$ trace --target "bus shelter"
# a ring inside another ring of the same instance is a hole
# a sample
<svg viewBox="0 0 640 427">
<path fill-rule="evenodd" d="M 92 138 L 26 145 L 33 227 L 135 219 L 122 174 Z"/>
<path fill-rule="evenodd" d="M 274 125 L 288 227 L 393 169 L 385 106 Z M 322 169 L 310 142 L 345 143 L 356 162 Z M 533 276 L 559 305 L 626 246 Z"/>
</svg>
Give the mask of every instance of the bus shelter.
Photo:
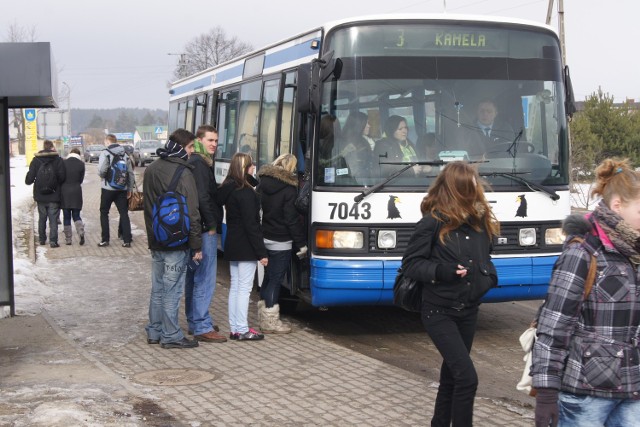
<svg viewBox="0 0 640 427">
<path fill-rule="evenodd" d="M 11 317 L 15 315 L 14 285 L 13 276 L 13 252 L 11 215 L 9 113 L 10 108 L 56 108 L 57 87 L 56 74 L 49 42 L 37 43 L 0 43 L 0 253 L 0 310 L 9 307 Z"/>
</svg>

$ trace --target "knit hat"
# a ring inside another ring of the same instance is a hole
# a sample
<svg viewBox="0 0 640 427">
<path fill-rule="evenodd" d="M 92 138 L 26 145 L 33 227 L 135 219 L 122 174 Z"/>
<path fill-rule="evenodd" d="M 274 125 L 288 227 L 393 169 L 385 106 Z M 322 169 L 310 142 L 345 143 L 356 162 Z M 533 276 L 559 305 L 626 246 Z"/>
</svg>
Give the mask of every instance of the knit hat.
<svg viewBox="0 0 640 427">
<path fill-rule="evenodd" d="M 171 140 L 168 140 L 164 148 L 158 148 L 156 151 L 159 157 L 163 158 L 172 157 L 180 158 L 186 161 L 188 158 L 188 154 L 182 146 Z"/>
</svg>

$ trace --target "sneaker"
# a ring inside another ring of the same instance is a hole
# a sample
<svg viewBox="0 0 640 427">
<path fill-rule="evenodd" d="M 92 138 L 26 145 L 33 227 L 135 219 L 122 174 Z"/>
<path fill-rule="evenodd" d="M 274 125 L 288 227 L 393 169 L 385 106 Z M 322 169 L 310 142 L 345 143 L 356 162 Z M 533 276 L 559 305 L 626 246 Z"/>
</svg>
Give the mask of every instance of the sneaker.
<svg viewBox="0 0 640 427">
<path fill-rule="evenodd" d="M 166 343 L 161 343 L 161 347 L 166 349 L 177 348 L 182 348 L 180 349 L 198 347 L 199 345 L 198 341 L 192 340 L 186 339 L 188 338 L 183 338 L 182 340 L 174 342 Z"/>
<path fill-rule="evenodd" d="M 153 345 L 161 343 L 159 339 L 154 339 L 148 338 L 147 341 L 148 344 Z"/>
<path fill-rule="evenodd" d="M 50 247 L 53 248 L 57 248 L 61 246 L 56 242 L 52 242 L 51 244 L 50 242 Z"/>
<path fill-rule="evenodd" d="M 124 243 L 123 242 L 122 247 L 129 248 L 131 247 L 131 243 Z"/>
<path fill-rule="evenodd" d="M 237 333 L 230 332 L 229 337 L 230 340 L 238 340 L 240 335 L 241 334 Z"/>
<path fill-rule="evenodd" d="M 46 244 L 46 240 L 40 240 L 39 243 L 40 245 L 44 245 Z"/>
<path fill-rule="evenodd" d="M 85 238 L 83 234 L 80 238 L 80 242 L 79 243 L 81 246 L 85 244 Z"/>
<path fill-rule="evenodd" d="M 105 247 L 109 246 L 109 242 L 107 241 L 103 241 L 99 243 L 98 242 L 98 247 Z"/>
<path fill-rule="evenodd" d="M 194 339 L 197 341 L 209 342 L 218 343 L 226 342 L 227 338 L 219 334 L 212 330 L 212 331 L 202 334 L 194 336 Z"/>
<path fill-rule="evenodd" d="M 251 328 L 244 334 L 239 334 L 238 338 L 236 338 L 240 341 L 245 340 L 260 340 L 264 339 L 264 335 L 258 332 Z"/>
</svg>

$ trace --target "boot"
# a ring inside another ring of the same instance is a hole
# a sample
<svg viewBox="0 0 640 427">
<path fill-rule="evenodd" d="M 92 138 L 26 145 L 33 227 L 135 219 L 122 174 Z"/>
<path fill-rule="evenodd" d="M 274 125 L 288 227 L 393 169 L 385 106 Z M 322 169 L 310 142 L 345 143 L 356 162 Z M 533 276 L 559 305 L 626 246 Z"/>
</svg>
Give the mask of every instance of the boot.
<svg viewBox="0 0 640 427">
<path fill-rule="evenodd" d="M 283 323 L 280 319 L 280 308 L 278 304 L 275 304 L 272 308 L 267 308 L 266 306 L 262 309 L 260 327 L 263 333 L 268 334 L 286 334 L 291 332 L 291 328 L 289 324 Z"/>
<path fill-rule="evenodd" d="M 63 227 L 63 231 L 65 238 L 65 242 L 67 245 L 71 245 L 72 243 L 72 228 L 70 225 L 66 225 Z"/>
<path fill-rule="evenodd" d="M 260 325 L 262 322 L 262 312 L 266 305 L 264 304 L 266 304 L 264 300 L 259 300 L 257 304 L 257 312 L 258 324 Z"/>
<path fill-rule="evenodd" d="M 79 221 L 75 221 L 75 224 L 76 230 L 79 236 L 80 240 L 79 244 L 84 246 L 85 240 L 85 236 L 84 225 L 82 221 L 78 220 Z"/>
</svg>

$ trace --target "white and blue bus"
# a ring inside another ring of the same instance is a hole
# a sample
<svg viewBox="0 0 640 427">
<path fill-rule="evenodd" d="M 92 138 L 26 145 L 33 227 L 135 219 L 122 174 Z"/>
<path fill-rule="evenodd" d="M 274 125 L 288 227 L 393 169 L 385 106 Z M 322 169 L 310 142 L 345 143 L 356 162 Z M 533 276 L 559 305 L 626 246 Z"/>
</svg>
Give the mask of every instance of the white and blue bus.
<svg viewBox="0 0 640 427">
<path fill-rule="evenodd" d="M 215 173 L 219 183 L 224 179 L 231 156 L 238 151 L 251 153 L 257 168 L 288 152 L 298 157 L 300 183 L 310 184 L 310 208 L 304 218 L 308 232 L 309 256 L 301 262 L 295 258 L 283 286 L 282 298 L 301 298 L 316 306 L 391 304 L 393 283 L 410 235 L 421 216 L 419 206 L 426 190 L 445 161 L 471 158 L 462 141 L 478 127 L 475 106 L 490 98 L 504 124 L 514 134 L 477 160 L 478 168 L 492 189 L 486 194 L 501 225 L 501 236 L 495 239 L 493 256 L 500 283 L 484 297 L 488 302 L 543 298 L 551 272 L 562 245 L 561 222 L 570 212 L 567 114 L 573 111 L 573 97 L 557 34 L 548 26 L 520 20 L 468 16 L 411 14 L 372 16 L 332 22 L 173 83 L 170 90 L 169 128 L 197 129 L 200 124 L 213 124 L 220 131 Z M 411 162 L 390 162 L 378 152 L 367 171 L 349 165 L 340 132 L 349 115 L 360 112 L 366 114 L 373 147 L 383 137 L 385 121 L 391 116 L 403 116 L 409 127 L 409 139 L 415 142 L 416 158 Z M 332 123 L 333 139 L 328 138 L 322 127 L 328 117 Z"/>
</svg>

